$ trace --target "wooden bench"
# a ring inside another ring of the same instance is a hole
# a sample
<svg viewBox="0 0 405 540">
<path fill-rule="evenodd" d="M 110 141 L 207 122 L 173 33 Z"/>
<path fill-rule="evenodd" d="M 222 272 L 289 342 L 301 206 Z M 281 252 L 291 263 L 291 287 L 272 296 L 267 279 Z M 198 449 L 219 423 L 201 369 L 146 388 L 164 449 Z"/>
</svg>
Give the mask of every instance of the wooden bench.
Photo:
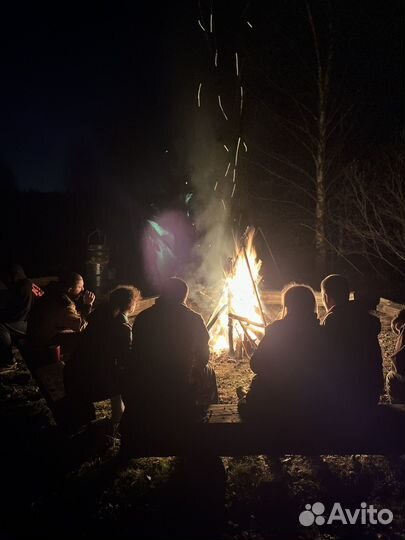
<svg viewBox="0 0 405 540">
<path fill-rule="evenodd" d="M 201 421 L 192 426 L 190 434 L 180 442 L 163 437 L 149 445 L 142 441 L 131 444 L 130 457 L 159 457 L 186 454 L 194 456 L 236 456 L 259 455 L 283 455 L 287 454 L 306 455 L 350 455 L 354 454 L 399 455 L 405 454 L 405 405 L 379 405 L 376 417 L 369 429 L 364 425 L 354 426 L 350 435 L 330 429 L 328 433 L 307 429 L 299 434 L 286 430 L 277 429 L 272 432 L 263 425 L 248 423 L 241 419 L 235 404 L 210 405 Z M 128 447 L 124 451 L 128 456 Z"/>
</svg>

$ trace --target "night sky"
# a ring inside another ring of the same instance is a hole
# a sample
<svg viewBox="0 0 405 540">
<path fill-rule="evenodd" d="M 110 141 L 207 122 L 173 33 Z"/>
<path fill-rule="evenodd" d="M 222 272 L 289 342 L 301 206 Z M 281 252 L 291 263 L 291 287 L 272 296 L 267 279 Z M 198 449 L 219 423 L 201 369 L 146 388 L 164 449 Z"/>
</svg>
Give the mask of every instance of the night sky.
<svg viewBox="0 0 405 540">
<path fill-rule="evenodd" d="M 31 5 L 8 8 L 2 14 L 0 59 L 2 82 L 0 89 L 0 160 L 14 172 L 20 189 L 59 190 L 63 188 L 69 169 L 69 158 L 81 145 L 91 149 L 92 159 L 102 168 L 112 142 L 129 137 L 139 149 L 139 159 L 148 159 L 170 147 L 170 139 L 176 131 L 176 121 L 173 112 L 183 97 L 186 109 L 195 106 L 195 93 L 203 66 L 204 47 L 198 23 L 198 2 L 188 2 L 144 3 L 99 5 L 90 7 L 67 4 L 43 8 Z M 360 154 L 366 155 L 377 146 L 383 147 L 399 140 L 403 128 L 404 108 L 403 68 L 404 64 L 404 24 L 402 2 L 395 0 L 383 2 L 351 2 L 335 0 L 332 4 L 336 18 L 337 44 L 336 69 L 344 75 L 345 87 L 352 99 L 359 129 Z M 291 58 L 284 47 L 285 36 L 299 46 L 302 57 L 311 56 L 306 27 L 302 24 L 303 1 L 249 1 L 246 16 L 257 35 L 256 47 L 266 38 L 275 58 L 288 69 Z M 214 8 L 221 12 L 222 21 L 232 21 L 232 7 L 243 3 L 214 2 Z M 324 17 L 324 10 L 319 9 L 319 21 Z M 312 2 L 316 13 L 317 6 L 327 3 Z"/>
</svg>

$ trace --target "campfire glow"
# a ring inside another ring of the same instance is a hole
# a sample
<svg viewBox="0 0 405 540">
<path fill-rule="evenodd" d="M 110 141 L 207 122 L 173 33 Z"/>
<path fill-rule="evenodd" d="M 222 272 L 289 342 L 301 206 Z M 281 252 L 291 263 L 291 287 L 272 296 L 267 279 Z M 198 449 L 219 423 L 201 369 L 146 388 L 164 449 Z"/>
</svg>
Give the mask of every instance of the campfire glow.
<svg viewBox="0 0 405 540">
<path fill-rule="evenodd" d="M 226 272 L 221 296 L 218 305 L 209 322 L 211 339 L 210 346 L 216 353 L 229 348 L 232 354 L 233 344 L 237 347 L 243 346 L 245 351 L 254 349 L 264 333 L 265 322 L 260 300 L 260 293 L 258 288 L 261 278 L 260 274 L 261 262 L 257 257 L 253 242 L 255 233 L 254 229 L 250 229 L 240 246 L 235 246 L 235 255 Z"/>
</svg>

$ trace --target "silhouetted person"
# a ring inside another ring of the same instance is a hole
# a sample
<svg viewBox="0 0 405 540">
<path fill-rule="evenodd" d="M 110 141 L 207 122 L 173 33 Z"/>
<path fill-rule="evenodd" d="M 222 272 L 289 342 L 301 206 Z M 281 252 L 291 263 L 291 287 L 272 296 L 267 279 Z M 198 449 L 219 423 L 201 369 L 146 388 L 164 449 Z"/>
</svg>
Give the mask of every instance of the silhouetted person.
<svg viewBox="0 0 405 540">
<path fill-rule="evenodd" d="M 0 307 L 0 368 L 10 368 L 15 365 L 15 361 L 12 350 L 13 342 L 17 339 L 25 336 L 27 328 L 27 320 L 32 304 L 32 282 L 27 278 L 23 269 L 21 266 L 14 264 L 4 269 L 0 277 L 6 288 L 2 290 L 2 299 Z"/>
<path fill-rule="evenodd" d="M 251 358 L 250 365 L 255 375 L 245 399 L 241 400 L 239 404 L 241 415 L 251 420 L 267 418 L 271 421 L 291 426 L 298 426 L 308 420 L 311 424 L 315 423 L 318 411 L 325 412 L 328 397 L 324 390 L 324 381 L 326 373 L 323 333 L 318 320 L 316 299 L 312 289 L 306 285 L 291 284 L 282 291 L 282 318 L 269 325 L 266 329 L 265 335 Z"/>
<path fill-rule="evenodd" d="M 85 290 L 82 276 L 73 272 L 62 275 L 57 283 L 51 285 L 46 292 L 36 303 L 29 317 L 27 332 L 27 343 L 30 349 L 44 349 L 52 345 L 61 345 L 63 354 L 68 354 L 73 350 L 77 340 L 77 336 L 86 326 L 88 317 L 95 299 L 94 293 Z"/>
<path fill-rule="evenodd" d="M 181 436 L 181 424 L 190 420 L 195 403 L 204 401 L 208 403 L 217 402 L 217 391 L 215 373 L 209 365 L 209 335 L 201 315 L 188 308 L 185 303 L 188 293 L 187 283 L 177 278 L 170 278 L 163 285 L 161 295 L 153 306 L 139 314 L 133 325 L 133 340 L 131 362 L 126 380 L 126 389 L 123 395 L 125 410 L 121 424 L 121 430 L 124 444 L 134 437 L 163 438 L 162 429 L 171 434 L 175 430 Z"/>
<path fill-rule="evenodd" d="M 119 286 L 110 293 L 108 303 L 98 308 L 90 315 L 88 325 L 81 335 L 77 346 L 65 368 L 65 387 L 68 396 L 73 399 L 95 402 L 110 399 L 112 407 L 112 421 L 115 426 L 120 420 L 123 409 L 120 395 L 122 388 L 124 371 L 129 359 L 132 337 L 132 327 L 127 317 L 134 311 L 139 294 L 139 290 L 129 286 Z"/>
<path fill-rule="evenodd" d="M 398 336 L 397 339 L 394 352 L 392 356 L 392 367 L 387 375 L 386 382 L 387 392 L 389 396 L 391 403 L 396 404 L 401 403 L 405 403 L 405 310 L 401 310 L 397 316 L 392 321 L 391 326 L 394 333 Z"/>
<path fill-rule="evenodd" d="M 341 403 L 342 408 L 347 415 L 353 415 L 357 412 L 364 412 L 378 404 L 383 389 L 382 358 L 378 337 L 381 330 L 381 324 L 377 317 L 369 313 L 363 303 L 349 300 L 350 292 L 348 281 L 341 275 L 334 274 L 325 278 L 321 284 L 322 297 L 327 313 L 322 323 L 326 334 L 330 351 L 328 362 L 330 369 L 330 389 Z"/>
</svg>

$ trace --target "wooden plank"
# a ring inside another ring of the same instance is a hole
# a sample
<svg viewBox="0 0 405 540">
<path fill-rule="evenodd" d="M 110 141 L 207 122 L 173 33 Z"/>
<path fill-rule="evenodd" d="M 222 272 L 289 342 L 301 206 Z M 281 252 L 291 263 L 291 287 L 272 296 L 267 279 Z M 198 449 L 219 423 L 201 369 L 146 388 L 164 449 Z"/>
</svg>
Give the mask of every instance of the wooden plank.
<svg viewBox="0 0 405 540">
<path fill-rule="evenodd" d="M 368 454 L 405 454 L 405 406 L 393 406 L 381 405 L 375 417 L 371 423 L 372 429 L 364 425 L 352 427 L 350 434 L 337 430 L 333 425 L 329 426 L 328 433 L 322 427 L 295 425 L 294 429 L 289 429 L 283 423 L 283 427 L 270 427 L 267 422 L 251 423 L 242 421 L 237 410 L 237 404 L 220 404 L 210 406 L 203 421 L 192 426 L 189 433 L 182 435 L 176 432 L 172 440 L 167 436 L 158 443 L 152 443 L 149 447 L 144 440 L 138 442 L 129 453 L 127 444 L 125 456 L 132 457 L 183 455 L 189 455 L 194 457 L 210 455 L 231 456 L 283 454 L 312 455 L 328 454 L 333 455 Z"/>
<path fill-rule="evenodd" d="M 377 310 L 386 314 L 393 318 L 397 315 L 400 311 L 405 309 L 405 305 L 393 302 L 389 300 L 384 298 L 380 298 L 380 302 L 377 308 Z"/>
<path fill-rule="evenodd" d="M 260 293 L 264 304 L 269 305 L 276 305 L 281 306 L 281 291 L 277 290 L 262 290 Z M 322 306 L 322 296 L 320 291 L 314 291 L 318 306 Z"/>
<path fill-rule="evenodd" d="M 405 305 L 397 303 L 385 298 L 381 298 L 377 310 L 391 317 L 395 317 L 401 310 L 405 309 Z M 281 306 L 281 291 L 277 290 L 264 290 L 260 292 L 264 305 L 270 305 Z M 134 315 L 135 316 L 153 305 L 158 297 L 157 296 L 144 298 L 138 301 Z M 57 281 L 58 277 L 56 276 L 38 276 L 40 277 L 29 278 L 41 288 L 45 287 L 52 282 Z M 322 296 L 320 291 L 314 291 L 319 308 L 322 306 Z"/>
<path fill-rule="evenodd" d="M 397 303 L 385 298 L 380 298 L 380 302 L 377 308 L 377 310 L 386 314 L 392 317 L 396 316 L 401 310 L 405 309 L 405 305 Z M 263 290 L 261 294 L 264 304 L 269 305 L 277 305 L 281 306 L 281 291 L 273 290 Z M 315 291 L 315 296 L 317 301 L 318 307 L 322 307 L 322 295 L 320 291 Z M 354 297 L 353 293 L 351 293 L 351 299 L 355 298 Z"/>
<path fill-rule="evenodd" d="M 211 405 L 208 409 L 209 418 L 208 422 L 209 424 L 220 423 L 238 423 L 242 422 L 238 411 L 238 407 L 236 403 L 232 404 L 219 404 Z"/>
</svg>

